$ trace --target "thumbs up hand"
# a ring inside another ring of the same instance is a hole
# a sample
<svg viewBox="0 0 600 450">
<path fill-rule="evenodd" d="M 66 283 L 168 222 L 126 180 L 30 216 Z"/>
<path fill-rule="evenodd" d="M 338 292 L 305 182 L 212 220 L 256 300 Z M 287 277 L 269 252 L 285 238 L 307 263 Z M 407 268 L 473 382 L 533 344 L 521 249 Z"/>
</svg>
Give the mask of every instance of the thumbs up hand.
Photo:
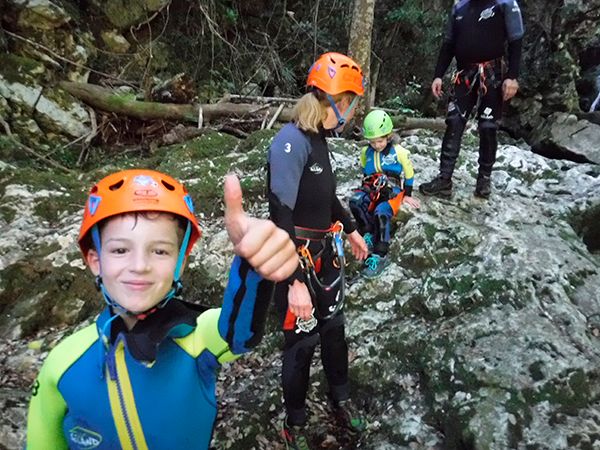
<svg viewBox="0 0 600 450">
<path fill-rule="evenodd" d="M 287 232 L 277 227 L 272 221 L 250 217 L 244 211 L 242 201 L 242 192 L 239 180 L 235 175 L 226 175 L 224 189 L 225 215 L 225 225 L 236 254 L 246 259 L 250 264 L 263 278 L 273 281 L 282 281 L 289 277 L 295 270 L 299 263 L 299 259 L 294 245 Z"/>
</svg>

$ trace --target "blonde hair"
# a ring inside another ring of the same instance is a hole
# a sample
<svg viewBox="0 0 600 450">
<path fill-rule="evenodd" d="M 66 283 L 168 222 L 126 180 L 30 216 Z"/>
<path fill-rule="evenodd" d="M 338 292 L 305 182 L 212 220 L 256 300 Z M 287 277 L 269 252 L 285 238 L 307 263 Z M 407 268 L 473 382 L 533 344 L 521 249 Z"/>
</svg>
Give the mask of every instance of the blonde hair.
<svg viewBox="0 0 600 450">
<path fill-rule="evenodd" d="M 320 90 L 316 89 L 301 97 L 297 102 L 292 113 L 292 120 L 301 130 L 311 132 L 317 133 L 323 122 L 327 117 L 327 108 L 331 106 L 326 93 Z M 349 91 L 332 96 L 335 103 L 337 103 L 346 97 L 350 98 L 355 95 Z"/>
</svg>

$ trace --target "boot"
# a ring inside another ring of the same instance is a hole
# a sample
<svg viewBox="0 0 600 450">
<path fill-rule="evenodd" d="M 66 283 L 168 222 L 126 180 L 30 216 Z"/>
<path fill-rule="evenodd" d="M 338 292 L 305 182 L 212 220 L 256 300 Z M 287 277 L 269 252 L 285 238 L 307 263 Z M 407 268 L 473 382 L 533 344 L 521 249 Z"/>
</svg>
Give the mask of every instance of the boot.
<svg viewBox="0 0 600 450">
<path fill-rule="evenodd" d="M 419 187 L 420 192 L 425 195 L 432 196 L 442 197 L 447 198 L 451 197 L 452 193 L 452 180 L 443 177 L 439 175 L 429 182 L 421 184 Z"/>
<path fill-rule="evenodd" d="M 284 420 L 284 423 L 282 433 L 286 446 L 286 449 L 291 450 L 310 450 L 310 449 L 306 435 L 306 429 L 304 426 L 290 425 L 288 423 L 287 416 Z"/>
<path fill-rule="evenodd" d="M 330 401 L 331 407 L 338 425 L 345 428 L 354 433 L 358 433 L 362 432 L 366 429 L 367 425 L 366 419 L 362 415 L 350 399 L 338 402 Z"/>
<path fill-rule="evenodd" d="M 362 271 L 362 275 L 366 278 L 372 279 L 380 276 L 389 263 L 387 256 L 381 256 L 374 253 L 365 260 L 364 267 Z"/>
<path fill-rule="evenodd" d="M 479 175 L 477 179 L 475 191 L 474 195 L 478 197 L 487 199 L 491 193 L 491 180 L 489 176 Z"/>
</svg>

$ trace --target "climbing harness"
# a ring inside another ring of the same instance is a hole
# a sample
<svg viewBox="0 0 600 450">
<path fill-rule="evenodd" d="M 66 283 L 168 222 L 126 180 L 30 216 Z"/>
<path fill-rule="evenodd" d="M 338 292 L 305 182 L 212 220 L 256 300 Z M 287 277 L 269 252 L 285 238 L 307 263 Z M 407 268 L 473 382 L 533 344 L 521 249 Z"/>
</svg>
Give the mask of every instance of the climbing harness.
<svg viewBox="0 0 600 450">
<path fill-rule="evenodd" d="M 303 245 L 299 246 L 297 250 L 300 257 L 300 263 L 303 270 L 306 275 L 306 283 L 314 305 L 313 316 L 322 320 L 327 320 L 333 317 L 343 308 L 345 297 L 344 285 L 346 260 L 344 254 L 343 241 L 342 237 L 343 227 L 342 223 L 338 221 L 332 225 L 329 229 L 321 230 L 295 226 L 295 232 L 297 239 L 306 241 Z M 320 280 L 318 275 L 322 266 L 322 257 L 327 245 L 331 245 L 334 256 L 332 263 L 335 268 L 339 270 L 338 276 L 329 284 L 325 284 Z M 316 302 L 317 294 L 317 288 L 325 292 L 331 292 L 339 286 L 339 290 L 334 305 L 330 306 L 327 313 L 323 314 Z M 321 250 L 314 255 L 310 252 L 309 248 L 310 242 L 321 242 L 323 245 Z"/>
</svg>

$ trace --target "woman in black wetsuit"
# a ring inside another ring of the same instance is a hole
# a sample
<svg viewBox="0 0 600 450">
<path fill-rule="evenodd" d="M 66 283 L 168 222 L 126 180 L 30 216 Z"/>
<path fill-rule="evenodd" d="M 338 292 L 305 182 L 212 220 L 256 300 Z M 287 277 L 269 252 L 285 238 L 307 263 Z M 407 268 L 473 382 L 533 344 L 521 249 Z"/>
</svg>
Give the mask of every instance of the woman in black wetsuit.
<svg viewBox="0 0 600 450">
<path fill-rule="evenodd" d="M 337 53 L 326 53 L 319 58 L 310 69 L 307 81 L 308 93 L 301 97 L 296 105 L 292 122 L 283 127 L 273 140 L 268 155 L 268 184 L 270 217 L 276 224 L 287 231 L 300 249 L 304 263 L 288 281 L 278 284 L 275 294 L 276 306 L 280 316 L 284 334 L 283 368 L 282 379 L 286 416 L 283 432 L 288 448 L 301 449 L 309 448 L 305 428 L 307 418 L 305 402 L 309 383 L 310 364 L 317 342 L 321 342 L 321 359 L 329 387 L 329 397 L 333 412 L 340 423 L 352 431 L 362 431 L 366 423 L 356 412 L 349 400 L 348 371 L 348 349 L 345 337 L 343 312 L 344 266 L 342 231 L 347 235 L 354 256 L 361 260 L 367 257 L 368 249 L 351 218 L 336 196 L 336 182 L 331 166 L 326 138 L 330 133 L 339 131 L 352 116 L 358 99 L 364 92 L 362 70 L 351 58 Z"/>
</svg>

